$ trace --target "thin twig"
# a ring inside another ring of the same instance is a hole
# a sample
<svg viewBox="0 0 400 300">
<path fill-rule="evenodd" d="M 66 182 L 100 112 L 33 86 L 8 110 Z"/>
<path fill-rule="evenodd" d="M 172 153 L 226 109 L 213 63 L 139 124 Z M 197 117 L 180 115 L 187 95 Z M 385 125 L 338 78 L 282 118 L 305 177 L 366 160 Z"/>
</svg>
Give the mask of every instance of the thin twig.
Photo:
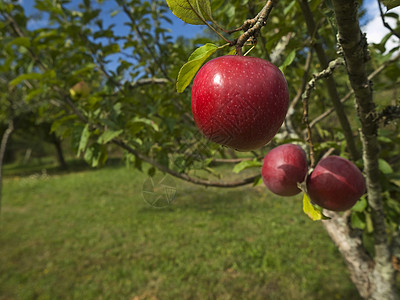
<svg viewBox="0 0 400 300">
<path fill-rule="evenodd" d="M 10 14 L 6 14 L 6 17 L 11 24 L 11 26 L 16 35 L 20 37 L 24 37 L 25 36 L 20 28 L 18 24 L 15 20 Z M 30 46 L 28 49 L 28 50 L 33 59 L 38 63 L 39 67 L 43 70 L 47 69 L 47 68 L 42 62 Z"/>
<path fill-rule="evenodd" d="M 380 0 L 377 0 L 379 9 L 382 22 L 385 27 L 394 35 L 398 38 L 400 39 L 400 34 L 395 31 L 386 21 L 385 19 L 384 12 L 383 12 Z"/>
<path fill-rule="evenodd" d="M 142 41 L 146 50 L 153 58 L 156 63 L 159 67 L 165 78 L 169 78 L 168 74 L 159 60 L 155 52 L 150 46 L 147 42 L 142 32 L 140 31 L 135 19 L 127 5 L 122 5 L 123 11 L 124 11 L 130 20 L 136 33 Z"/>
<path fill-rule="evenodd" d="M 374 121 L 378 122 L 383 121 L 384 125 L 386 125 L 395 120 L 396 119 L 400 119 L 400 106 L 390 105 L 388 106 L 387 106 L 378 114 L 376 120 Z"/>
<path fill-rule="evenodd" d="M 278 0 L 268 0 L 266 4 L 260 12 L 254 19 L 255 21 L 254 25 L 251 26 L 251 22 L 247 21 L 244 23 L 248 22 L 248 24 L 250 24 L 250 28 L 245 31 L 236 41 L 235 45 L 237 50 L 237 52 L 240 56 L 242 54 L 242 50 L 241 49 L 246 42 L 250 37 L 256 37 L 260 31 L 263 26 L 265 26 L 266 22 L 273 7 L 277 4 Z"/>
<path fill-rule="evenodd" d="M 310 156 L 310 166 L 311 168 L 315 166 L 315 159 L 314 146 L 312 141 L 311 128 L 309 124 L 308 117 L 308 101 L 310 97 L 312 91 L 315 87 L 316 82 L 321 79 L 331 76 L 336 67 L 340 65 L 344 65 L 344 60 L 341 56 L 335 60 L 330 62 L 328 68 L 324 70 L 317 74 L 313 75 L 313 79 L 310 80 L 306 86 L 303 95 L 302 93 L 303 109 L 303 122 L 306 127 L 306 133 L 307 135 L 306 140 L 309 146 Z"/>
<path fill-rule="evenodd" d="M 313 55 L 313 47 L 310 47 L 309 51 L 308 51 L 306 60 L 304 68 L 304 72 L 302 80 L 302 84 L 295 97 L 291 102 L 290 106 L 289 106 L 287 115 L 285 119 L 285 125 L 287 129 L 290 133 L 295 133 L 295 130 L 291 118 L 295 112 L 295 107 L 302 98 L 302 94 L 303 94 L 305 90 L 310 69 Z"/>
<path fill-rule="evenodd" d="M 170 82 L 167 78 L 142 78 L 144 79 L 140 79 L 135 82 L 133 82 L 130 86 L 130 88 L 134 88 L 140 86 L 142 86 L 152 84 L 166 84 Z"/>
<path fill-rule="evenodd" d="M 396 56 L 389 60 L 383 63 L 380 67 L 375 70 L 368 76 L 368 80 L 372 80 L 374 78 L 378 75 L 391 64 L 399 60 L 400 58 L 400 54 L 399 52 Z M 310 123 L 310 128 L 314 127 L 317 123 L 321 121 L 327 117 L 333 112 L 335 111 L 334 108 L 330 108 L 330 109 L 324 112 L 324 113 L 317 117 L 313 119 Z M 354 94 L 354 90 L 350 90 L 344 97 L 340 99 L 340 102 L 343 103 L 347 101 Z M 306 134 L 305 130 L 303 133 Z"/>
</svg>

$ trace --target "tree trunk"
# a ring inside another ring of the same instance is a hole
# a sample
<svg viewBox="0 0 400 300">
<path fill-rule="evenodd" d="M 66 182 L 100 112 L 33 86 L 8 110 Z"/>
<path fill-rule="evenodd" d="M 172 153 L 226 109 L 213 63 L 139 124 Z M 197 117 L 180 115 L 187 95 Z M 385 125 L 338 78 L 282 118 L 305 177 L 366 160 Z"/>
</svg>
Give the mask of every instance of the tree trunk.
<svg viewBox="0 0 400 300">
<path fill-rule="evenodd" d="M 387 237 L 381 190 L 379 166 L 378 164 L 379 154 L 377 137 L 378 133 L 378 127 L 375 120 L 376 112 L 372 96 L 372 88 L 367 76 L 365 64 L 368 60 L 368 52 L 366 40 L 360 29 L 358 18 L 358 3 L 353 0 L 333 0 L 333 5 L 338 31 L 338 41 L 342 48 L 345 60 L 350 83 L 354 91 L 357 106 L 357 110 L 361 125 L 361 137 L 363 148 L 364 171 L 366 175 L 368 202 L 371 210 L 374 232 L 374 244 L 375 254 L 373 267 L 369 273 L 370 283 L 364 287 L 355 283 L 360 292 L 360 294 L 364 299 L 377 300 L 393 300 L 397 299 L 397 292 L 395 282 L 395 271 L 391 261 L 391 255 Z M 349 268 L 352 273 L 352 278 L 359 277 L 362 270 L 353 269 Z M 341 251 L 347 261 L 354 258 L 348 257 L 345 251 Z M 333 239 L 340 244 L 337 244 L 339 249 L 343 248 L 342 241 Z M 344 231 L 343 236 L 347 235 Z M 343 226 L 349 227 L 349 224 Z"/>
<path fill-rule="evenodd" d="M 14 129 L 14 123 L 13 119 L 10 119 L 9 122 L 8 126 L 4 133 L 3 134 L 1 141 L 0 148 L 0 213 L 1 215 L 2 191 L 2 177 L 3 165 L 4 157 L 7 145 L 8 140 L 10 136 Z"/>
<path fill-rule="evenodd" d="M 53 133 L 52 141 L 54 145 L 56 150 L 59 167 L 64 170 L 68 167 L 65 160 L 62 145 L 61 140 Z"/>
<path fill-rule="evenodd" d="M 373 275 L 374 261 L 364 249 L 362 241 L 362 232 L 358 230 L 352 230 L 350 226 L 350 214 L 348 213 L 342 217 L 336 213 L 328 211 L 324 211 L 324 214 L 330 217 L 332 219 L 322 222 L 329 235 L 333 241 L 337 246 L 339 251 L 343 257 L 350 272 L 351 279 L 359 292 L 360 296 L 365 299 L 369 299 L 373 289 L 375 288 Z"/>
</svg>

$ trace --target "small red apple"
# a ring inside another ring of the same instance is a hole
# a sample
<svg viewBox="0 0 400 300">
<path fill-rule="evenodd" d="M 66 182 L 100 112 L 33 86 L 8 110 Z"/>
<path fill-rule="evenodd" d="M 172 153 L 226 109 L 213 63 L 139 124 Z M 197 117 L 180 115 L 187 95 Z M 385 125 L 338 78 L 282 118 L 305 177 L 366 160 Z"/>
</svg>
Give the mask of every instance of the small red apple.
<svg viewBox="0 0 400 300">
<path fill-rule="evenodd" d="M 264 183 L 270 191 L 278 195 L 285 196 L 292 196 L 301 192 L 297 185 L 297 183 L 303 182 L 307 173 L 308 169 L 307 159 L 305 151 L 300 146 L 292 144 L 285 144 L 277 147 L 268 152 L 263 161 L 262 174 L 263 181 Z"/>
<path fill-rule="evenodd" d="M 319 162 L 307 180 L 307 188 L 309 196 L 314 203 L 324 208 L 335 211 L 344 211 L 352 207 L 366 191 L 366 185 L 365 180 L 361 172 L 353 163 L 346 159 L 338 156 L 328 156 Z"/>
<path fill-rule="evenodd" d="M 90 92 L 90 88 L 88 84 L 84 81 L 81 81 L 77 83 L 71 88 L 70 89 L 70 94 L 73 99 L 85 98 L 89 96 Z"/>
<path fill-rule="evenodd" d="M 261 147 L 270 141 L 275 135 L 281 126 L 287 113 L 289 98 L 288 85 L 282 72 L 273 64 L 261 58 L 229 55 L 212 59 L 201 68 L 194 79 L 191 98 L 194 121 L 201 132 L 211 141 L 242 151 L 250 151 Z"/>
</svg>

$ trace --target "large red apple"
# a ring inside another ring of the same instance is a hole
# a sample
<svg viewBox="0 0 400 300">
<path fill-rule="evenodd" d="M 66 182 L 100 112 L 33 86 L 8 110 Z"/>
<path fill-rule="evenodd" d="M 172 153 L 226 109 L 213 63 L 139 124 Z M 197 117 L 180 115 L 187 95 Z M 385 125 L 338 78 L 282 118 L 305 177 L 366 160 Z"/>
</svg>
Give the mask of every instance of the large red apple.
<svg viewBox="0 0 400 300">
<path fill-rule="evenodd" d="M 308 167 L 306 154 L 300 146 L 292 144 L 285 144 L 275 148 L 268 152 L 263 161 L 262 174 L 262 178 L 264 183 L 271 192 L 283 196 L 292 196 L 297 194 L 301 191 L 296 184 L 303 182 L 308 171 Z"/>
<path fill-rule="evenodd" d="M 353 163 L 348 160 L 338 156 L 328 156 L 319 162 L 307 180 L 307 188 L 309 196 L 314 203 L 324 208 L 335 211 L 344 211 L 352 207 L 366 191 L 365 179 L 360 171 Z"/>
<path fill-rule="evenodd" d="M 254 150 L 263 146 L 273 138 L 281 126 L 287 113 L 289 98 L 288 86 L 284 76 L 276 66 L 269 62 L 260 58 L 228 55 L 212 59 L 200 69 L 194 80 L 191 97 L 193 114 L 196 125 L 203 134 L 211 141 L 242 151 Z"/>
</svg>

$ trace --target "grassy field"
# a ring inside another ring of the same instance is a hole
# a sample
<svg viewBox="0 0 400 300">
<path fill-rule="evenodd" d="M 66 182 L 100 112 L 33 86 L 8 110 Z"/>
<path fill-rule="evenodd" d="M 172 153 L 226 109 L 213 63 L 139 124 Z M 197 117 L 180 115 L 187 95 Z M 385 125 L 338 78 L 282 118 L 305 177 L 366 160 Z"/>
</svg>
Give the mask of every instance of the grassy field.
<svg viewBox="0 0 400 300">
<path fill-rule="evenodd" d="M 23 176 L 14 176 L 12 167 L 6 170 L 2 208 L 0 242 L 0 299 L 172 299 L 336 299 L 359 299 L 340 255 L 319 223 L 313 223 L 301 212 L 301 198 L 279 198 L 268 193 L 263 186 L 228 189 L 204 188 L 175 180 L 177 191 L 174 203 L 166 208 L 153 208 L 142 199 L 142 187 L 147 175 L 135 170 L 115 166 L 97 170 L 82 170 L 78 172 L 59 174 L 54 173 Z"/>
</svg>

